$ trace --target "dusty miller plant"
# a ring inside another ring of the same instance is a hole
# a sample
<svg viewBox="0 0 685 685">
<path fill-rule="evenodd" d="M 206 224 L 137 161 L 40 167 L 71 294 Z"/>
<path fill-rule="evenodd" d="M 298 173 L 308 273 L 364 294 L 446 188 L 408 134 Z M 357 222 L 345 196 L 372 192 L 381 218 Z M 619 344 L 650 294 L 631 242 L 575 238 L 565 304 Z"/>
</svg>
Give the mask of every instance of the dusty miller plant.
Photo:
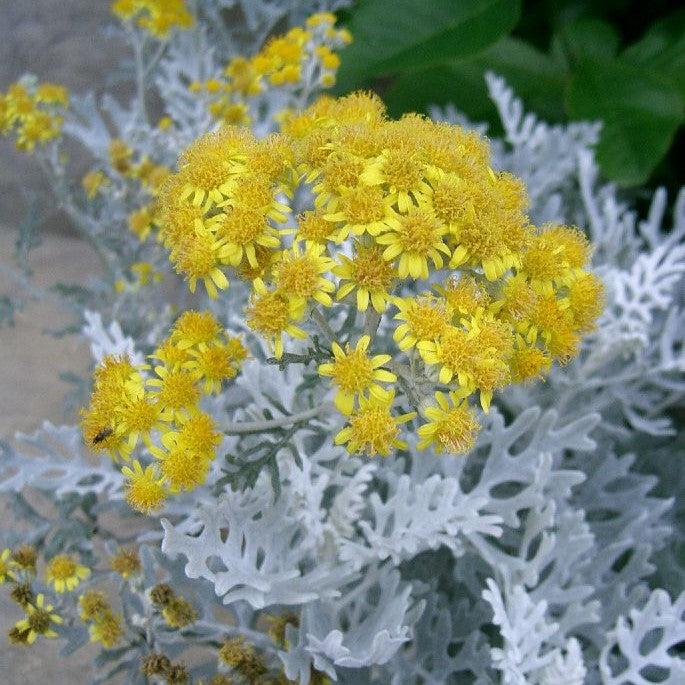
<svg viewBox="0 0 685 685">
<path fill-rule="evenodd" d="M 154 237 L 158 197 L 182 150 L 223 121 L 250 127 L 259 140 L 279 129 L 282 112 L 300 112 L 316 100 L 335 66 L 309 62 L 310 70 L 253 93 L 224 87 L 223 66 L 239 54 L 258 55 L 268 37 L 304 23 L 308 3 L 207 1 L 172 4 L 171 25 L 147 2 L 115 3 L 132 50 L 133 99 L 125 105 L 110 97 L 72 96 L 68 105 L 29 76 L 18 82 L 29 100 L 49 118 L 36 130 L 16 130 L 17 142 L 44 168 L 58 202 L 101 259 L 104 276 L 87 288 L 61 288 L 98 365 L 114 358 L 139 368 L 160 350 L 180 309 L 209 310 L 239 343 L 235 366 L 198 403 L 217 428 L 216 458 L 203 463 L 202 481 L 177 489 L 145 515 L 130 510 L 135 475 L 94 448 L 122 437 L 107 425 L 92 430 L 46 423 L 36 432 L 3 443 L 1 492 L 25 527 L 4 526 L 0 576 L 18 607 L 10 638 L 18 650 L 37 639 L 55 636 L 69 655 L 91 640 L 101 645 L 93 682 L 108 682 L 122 672 L 128 682 L 227 682 L 474 683 L 550 685 L 676 683 L 684 682 L 685 579 L 678 466 L 684 442 L 675 416 L 685 390 L 683 279 L 685 272 L 685 192 L 669 201 L 662 189 L 655 193 L 646 217 L 640 218 L 616 189 L 599 178 L 592 151 L 599 128 L 593 124 L 548 125 L 534 118 L 497 75 L 487 77 L 491 96 L 500 112 L 505 135 L 490 140 L 493 168 L 524 180 L 532 223 L 578 225 L 593 244 L 592 269 L 605 286 L 605 307 L 573 361 L 551 367 L 543 381 L 508 386 L 498 393 L 465 455 L 437 454 L 435 443 L 418 452 L 419 435 L 405 434 L 407 445 L 384 460 L 350 453 L 332 440 L 344 422 L 315 368 L 330 361 L 329 331 L 350 331 L 350 318 L 329 316 L 310 339 L 280 354 L 254 334 L 239 314 L 248 300 L 249 286 L 237 281 L 217 299 L 189 292 L 168 261 L 168 250 Z M 83 185 L 71 178 L 61 145 L 68 137 L 86 147 L 94 163 Z M 423 410 L 414 376 L 398 374 L 407 411 Z M 431 116 L 485 134 L 486 128 L 466 122 L 453 107 Z M 389 338 L 389 323 L 366 316 L 363 332 Z M 161 99 L 164 120 L 152 123 L 152 92 Z M 20 268 L 17 274 L 30 297 L 36 294 Z M 319 2 L 319 11 L 334 10 L 339 3 Z"/>
</svg>

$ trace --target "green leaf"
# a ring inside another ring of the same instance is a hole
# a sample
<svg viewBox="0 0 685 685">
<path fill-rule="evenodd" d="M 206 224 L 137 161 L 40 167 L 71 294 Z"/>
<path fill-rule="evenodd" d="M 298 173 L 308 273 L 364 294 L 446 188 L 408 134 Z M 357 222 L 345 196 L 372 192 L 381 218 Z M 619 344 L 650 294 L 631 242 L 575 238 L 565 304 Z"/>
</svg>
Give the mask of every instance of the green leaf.
<svg viewBox="0 0 685 685">
<path fill-rule="evenodd" d="M 393 116 L 412 110 L 425 111 L 428 105 L 453 103 L 474 121 L 488 121 L 495 131 L 500 122 L 495 106 L 489 98 L 485 81 L 485 71 L 491 71 L 505 78 L 523 100 L 526 108 L 548 120 L 557 121 L 564 117 L 563 100 L 565 77 L 560 67 L 547 56 L 523 41 L 508 36 L 476 57 L 399 77 L 384 97 Z"/>
<path fill-rule="evenodd" d="M 434 0 L 430 3 L 423 0 L 365 0 L 353 13 L 348 27 L 355 41 L 341 53 L 342 63 L 338 77 L 339 89 L 346 90 L 359 85 L 365 78 L 395 73 L 403 70 L 424 68 L 474 54 L 486 48 L 508 33 L 517 23 L 520 11 L 520 0 Z"/>
<path fill-rule="evenodd" d="M 603 121 L 603 129 L 597 149 L 597 157 L 602 170 L 609 178 L 625 185 L 635 185 L 645 182 L 652 171 L 668 150 L 675 133 L 683 118 L 683 100 L 675 86 L 646 69 L 616 61 L 585 59 L 580 61 L 567 90 L 566 98 L 568 113 L 572 119 L 599 120 Z"/>
<path fill-rule="evenodd" d="M 588 18 L 582 18 L 564 25 L 559 34 L 559 39 L 568 58 L 572 62 L 585 58 L 591 58 L 610 59 L 616 56 L 619 47 L 620 39 L 616 28 L 609 23 L 600 19 Z"/>
<path fill-rule="evenodd" d="M 685 97 L 685 9 L 681 9 L 653 24 L 640 41 L 627 48 L 621 56 L 623 61 L 652 70 L 671 79 L 678 87 L 682 96 Z"/>
</svg>

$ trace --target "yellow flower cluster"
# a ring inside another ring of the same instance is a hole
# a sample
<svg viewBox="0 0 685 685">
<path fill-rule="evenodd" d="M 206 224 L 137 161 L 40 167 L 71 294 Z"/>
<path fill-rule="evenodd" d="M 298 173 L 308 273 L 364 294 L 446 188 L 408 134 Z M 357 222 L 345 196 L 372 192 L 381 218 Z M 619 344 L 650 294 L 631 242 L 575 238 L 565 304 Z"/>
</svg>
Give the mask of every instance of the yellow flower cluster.
<svg viewBox="0 0 685 685">
<path fill-rule="evenodd" d="M 169 337 L 161 343 L 150 357 L 154 365 L 133 366 L 127 357 L 105 357 L 94 373 L 94 387 L 89 406 L 82 411 L 82 427 L 86 443 L 96 450 L 107 450 L 115 457 L 129 461 L 136 446 L 142 441 L 156 460 L 144 468 L 137 459 L 121 470 L 127 479 L 127 499 L 132 507 L 145 513 L 160 508 L 169 492 L 193 489 L 204 483 L 220 437 L 212 418 L 199 408 L 201 395 L 219 392 L 223 383 L 235 377 L 247 352 L 240 339 L 226 334 L 217 320 L 208 312 L 186 311 L 176 322 Z"/>
<path fill-rule="evenodd" d="M 100 643 L 103 647 L 110 649 L 117 645 L 124 633 L 122 625 L 123 621 L 122 615 L 114 612 L 106 596 L 103 592 L 95 590 L 89 590 L 79 597 L 80 617 L 84 622 L 89 624 L 90 641 Z"/>
<path fill-rule="evenodd" d="M 193 16 L 189 11 L 184 0 L 115 0 L 111 7 L 113 13 L 121 20 L 125 22 L 134 22 L 140 28 L 146 31 L 156 38 L 162 40 L 166 39 L 172 30 L 176 29 L 181 30 L 191 28 L 194 22 Z"/>
<path fill-rule="evenodd" d="M 32 152 L 37 145 L 43 145 L 59 136 L 63 125 L 63 114 L 69 103 L 69 95 L 67 89 L 60 85 L 49 83 L 32 84 L 29 80 L 12 84 L 5 93 L 0 93 L 0 135 L 14 135 L 16 147 L 24 152 Z"/>
<path fill-rule="evenodd" d="M 294 27 L 284 35 L 273 38 L 252 58 L 236 57 L 226 65 L 222 78 L 211 79 L 203 83 L 195 82 L 190 85 L 191 92 L 202 92 L 207 98 L 209 109 L 214 117 L 226 123 L 246 125 L 250 123 L 250 100 L 268 88 L 283 88 L 293 92 L 315 86 L 326 88 L 333 86 L 340 59 L 335 51 L 352 41 L 348 30 L 335 28 L 336 16 L 331 13 L 320 13 L 310 16 L 304 27 Z"/>
<path fill-rule="evenodd" d="M 287 337 L 303 339 L 309 334 L 304 323 L 326 318 L 318 307 L 348 306 L 365 313 L 365 328 L 343 345 L 333 342 L 330 362 L 320 365 L 320 373 L 333 379 L 338 409 L 348 416 L 348 424 L 335 438 L 351 450 L 384 455 L 404 446 L 398 426 L 416 414 L 392 414 L 398 391 L 426 419 L 417 429 L 420 449 L 432 444 L 437 451 L 464 452 L 472 447 L 479 425 L 468 398 L 476 395 L 487 412 L 493 393 L 515 383 L 542 377 L 554 359 L 564 363 L 578 352 L 581 335 L 591 329 L 602 308 L 602 283 L 586 269 L 591 245 L 579 230 L 563 226 L 534 227 L 527 216 L 527 194 L 520 179 L 491 167 L 488 143 L 476 133 L 413 115 L 389 121 L 382 101 L 371 94 L 356 93 L 340 99 L 323 97 L 305 111 L 284 115 L 281 134 L 257 141 L 246 129 L 227 126 L 196 141 L 180 158 L 179 170 L 162 190 L 161 234 L 178 272 L 185 275 L 192 289 L 202 279 L 211 297 L 228 285 L 227 270 L 252 283 L 252 294 L 245 313 L 248 326 L 269 342 L 277 358 L 282 358 Z M 314 196 L 311 208 L 298 216 L 295 227 L 284 226 L 290 212 L 286 202 L 301 188 Z M 392 317 L 394 344 L 372 355 L 373 337 L 382 316 Z"/>
</svg>

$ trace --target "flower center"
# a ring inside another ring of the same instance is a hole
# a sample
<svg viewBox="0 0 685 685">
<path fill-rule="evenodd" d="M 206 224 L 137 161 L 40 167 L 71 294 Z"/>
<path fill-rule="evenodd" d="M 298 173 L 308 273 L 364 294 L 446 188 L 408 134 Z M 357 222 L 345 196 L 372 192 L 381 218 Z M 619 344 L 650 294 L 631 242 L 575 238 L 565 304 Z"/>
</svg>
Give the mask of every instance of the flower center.
<svg viewBox="0 0 685 685">
<path fill-rule="evenodd" d="M 362 350 L 352 350 L 343 358 L 336 360 L 334 367 L 334 378 L 337 385 L 344 391 L 350 393 L 360 392 L 368 387 L 371 383 L 373 371 L 373 366 L 370 360 Z"/>
<path fill-rule="evenodd" d="M 352 263 L 352 269 L 353 279 L 359 286 L 367 288 L 371 291 L 386 290 L 391 284 L 394 278 L 394 271 L 390 263 L 382 258 L 382 249 L 375 245 L 374 247 L 366 249 L 360 249 L 357 253 Z"/>
</svg>

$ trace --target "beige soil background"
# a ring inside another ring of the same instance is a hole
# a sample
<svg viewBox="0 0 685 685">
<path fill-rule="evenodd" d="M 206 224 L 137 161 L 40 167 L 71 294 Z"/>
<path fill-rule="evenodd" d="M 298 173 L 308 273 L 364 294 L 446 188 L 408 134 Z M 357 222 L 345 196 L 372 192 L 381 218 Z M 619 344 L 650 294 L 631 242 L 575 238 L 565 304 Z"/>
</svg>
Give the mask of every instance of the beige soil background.
<svg viewBox="0 0 685 685">
<path fill-rule="evenodd" d="M 0 0 L 0 91 L 25 72 L 32 72 L 41 79 L 63 83 L 75 92 L 91 89 L 103 90 L 109 74 L 120 59 L 122 47 L 103 35 L 103 29 L 109 21 L 110 0 Z M 44 333 L 46 328 L 57 328 L 69 322 L 69 317 L 50 300 L 30 301 L 16 319 L 14 328 L 0 328 L 0 438 L 8 439 L 17 431 L 32 431 L 46 419 L 61 424 L 74 419 L 64 414 L 63 400 L 70 387 L 57 377 L 63 372 L 82 374 L 88 368 L 88 347 L 76 335 L 58 340 Z M 32 253 L 30 263 L 38 287 L 47 288 L 57 282 L 84 283 L 97 272 L 97 260 L 87 245 L 75 238 L 63 216 L 54 206 L 38 171 L 30 158 L 15 151 L 8 141 L 0 140 L 0 295 L 22 293 L 6 275 L 6 266 L 11 265 L 17 225 L 25 215 L 32 192 L 44 200 L 45 216 L 42 224 L 43 244 Z M 55 642 L 42 640 L 28 650 L 7 645 L 4 634 L 20 616 L 16 606 L 5 599 L 5 587 L 0 589 L 0 684 L 5 685 L 84 685 L 92 680 L 90 662 L 94 650 L 86 649 L 78 657 L 60 658 Z M 0 507 L 0 515 L 5 514 L 5 526 L 11 513 Z"/>
</svg>

